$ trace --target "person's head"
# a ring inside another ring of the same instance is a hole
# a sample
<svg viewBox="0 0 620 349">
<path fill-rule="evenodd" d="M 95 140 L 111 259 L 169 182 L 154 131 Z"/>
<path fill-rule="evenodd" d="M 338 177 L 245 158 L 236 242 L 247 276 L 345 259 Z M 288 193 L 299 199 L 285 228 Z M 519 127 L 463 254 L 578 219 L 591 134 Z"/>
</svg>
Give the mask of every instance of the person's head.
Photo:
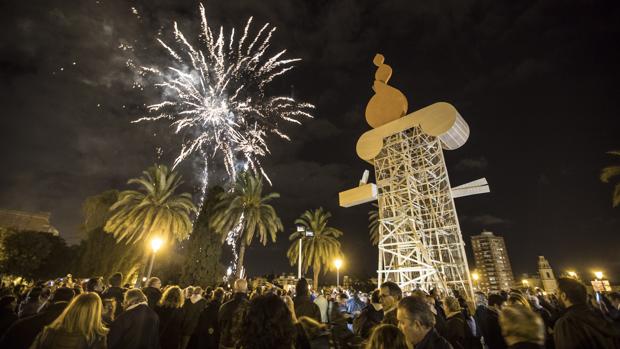
<svg viewBox="0 0 620 349">
<path fill-rule="evenodd" d="M 336 300 L 337 298 L 337 303 L 342 306 L 346 305 L 346 303 L 349 297 L 348 296 L 345 292 L 341 292 L 337 295 Z"/>
<path fill-rule="evenodd" d="M 99 292 L 103 291 L 103 282 L 101 278 L 99 277 L 92 277 L 87 281 L 85 289 L 86 292 Z"/>
<path fill-rule="evenodd" d="M 375 327 L 372 332 L 370 337 L 364 349 L 408 349 L 407 342 L 405 336 L 401 330 L 395 326 L 388 324 L 383 324 Z"/>
<path fill-rule="evenodd" d="M 485 294 L 479 291 L 478 291 L 476 292 L 475 293 L 475 305 L 478 306 L 487 306 L 488 304 L 487 298 Z"/>
<path fill-rule="evenodd" d="M 373 291 L 370 298 L 370 302 L 373 304 L 379 304 L 381 303 L 380 296 L 380 291 L 381 290 L 377 289 Z"/>
<path fill-rule="evenodd" d="M 518 305 L 531 309 L 531 305 L 527 299 L 523 294 L 519 293 L 510 293 L 506 302 L 506 305 Z"/>
<path fill-rule="evenodd" d="M 105 336 L 109 330 L 102 324 L 102 302 L 98 294 L 91 292 L 87 292 L 75 297 L 59 316 L 48 327 L 56 330 L 62 330 L 70 333 L 83 335 L 90 344 L 97 338 Z"/>
<path fill-rule="evenodd" d="M 65 287 L 61 287 L 57 289 L 56 289 L 52 296 L 52 302 L 56 303 L 59 302 L 70 302 L 73 298 L 75 295 L 74 289 Z"/>
<path fill-rule="evenodd" d="M 247 280 L 243 279 L 238 279 L 234 281 L 233 292 L 238 293 L 247 293 L 248 289 L 248 287 Z"/>
<path fill-rule="evenodd" d="M 133 305 L 134 305 L 147 302 L 147 299 L 143 292 L 139 289 L 131 289 L 126 292 L 125 292 L 123 305 L 125 309 Z"/>
<path fill-rule="evenodd" d="M 287 306 L 281 298 L 273 294 L 269 294 L 261 295 L 250 301 L 246 314 L 239 329 L 237 336 L 239 339 L 239 346 L 245 348 L 263 349 L 272 348 L 289 348 L 293 347 L 296 337 L 296 331 L 291 312 Z"/>
<path fill-rule="evenodd" d="M 585 304 L 587 300 L 587 294 L 586 287 L 580 282 L 572 278 L 558 278 L 558 297 L 561 304 L 565 307 L 569 307 L 573 305 L 581 304 Z"/>
<path fill-rule="evenodd" d="M 203 289 L 199 286 L 197 286 L 193 288 L 193 290 L 192 295 L 195 296 L 202 296 L 203 292 Z"/>
<path fill-rule="evenodd" d="M 620 292 L 612 292 L 610 293 L 609 293 L 608 297 L 611 303 L 616 309 L 620 309 Z"/>
<path fill-rule="evenodd" d="M 536 343 L 540 345 L 544 344 L 545 334 L 545 329 L 544 324 L 540 316 L 524 306 L 518 305 L 507 305 L 499 312 L 499 321 L 503 337 L 509 346 L 521 342 L 527 342 Z"/>
<path fill-rule="evenodd" d="M 394 308 L 402 297 L 402 291 L 399 286 L 395 282 L 387 281 L 381 285 L 380 290 L 380 295 L 381 303 L 384 309 L 387 310 Z"/>
<path fill-rule="evenodd" d="M 222 302 L 224 298 L 225 292 L 223 288 L 219 287 L 218 287 L 213 291 L 212 296 L 212 300 L 220 302 Z"/>
<path fill-rule="evenodd" d="M 170 308 L 180 308 L 183 306 L 185 299 L 183 296 L 182 291 L 179 286 L 175 286 L 170 287 L 165 290 L 159 302 L 159 306 Z"/>
<path fill-rule="evenodd" d="M 448 296 L 444 298 L 443 303 L 444 310 L 446 314 L 450 314 L 458 312 L 461 310 L 461 306 L 458 299 L 454 297 L 450 296 Z"/>
<path fill-rule="evenodd" d="M 296 293 L 296 297 L 307 297 L 309 294 L 309 289 L 307 280 L 304 278 L 300 278 L 297 282 L 295 288 Z"/>
<path fill-rule="evenodd" d="M 108 279 L 110 286 L 115 287 L 120 287 L 122 283 L 123 278 L 123 274 L 119 272 L 116 272 L 118 273 L 114 273 L 111 277 L 110 275 L 109 279 Z"/>
<path fill-rule="evenodd" d="M 490 294 L 488 298 L 488 306 L 493 308 L 497 310 L 501 309 L 502 306 L 505 301 L 505 299 L 499 294 Z"/>
<path fill-rule="evenodd" d="M 152 287 L 158 289 L 160 289 L 162 284 L 160 279 L 156 277 L 151 277 L 147 282 L 147 287 Z"/>
<path fill-rule="evenodd" d="M 413 297 L 409 296 L 402 299 L 398 302 L 397 313 L 397 317 L 400 330 L 403 332 L 407 341 L 412 347 L 419 343 L 429 331 L 433 328 L 435 321 L 434 315 L 431 311 L 429 306 L 425 299 L 418 297 Z"/>
</svg>

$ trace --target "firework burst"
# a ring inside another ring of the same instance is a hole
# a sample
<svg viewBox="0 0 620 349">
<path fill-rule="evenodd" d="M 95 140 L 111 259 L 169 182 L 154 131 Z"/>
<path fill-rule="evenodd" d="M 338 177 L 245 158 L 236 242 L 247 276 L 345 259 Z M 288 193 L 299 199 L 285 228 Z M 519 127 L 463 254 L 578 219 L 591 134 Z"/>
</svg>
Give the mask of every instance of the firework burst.
<svg viewBox="0 0 620 349">
<path fill-rule="evenodd" d="M 269 181 L 259 159 L 270 152 L 266 142 L 267 136 L 271 134 L 290 140 L 279 128 L 283 122 L 300 124 L 300 119 L 313 117 L 310 113 L 314 106 L 286 96 L 270 96 L 265 90 L 272 80 L 293 68 L 292 64 L 300 59 L 283 59 L 286 49 L 271 56 L 267 54 L 271 39 L 276 28 L 266 24 L 252 37 L 251 33 L 252 16 L 248 20 L 240 38 L 236 39 L 234 28 L 227 34 L 221 26 L 216 33 L 209 27 L 204 6 L 200 3 L 201 26 L 200 41 L 202 50 L 194 48 L 174 22 L 174 44 L 168 44 L 162 40 L 156 39 L 170 56 L 172 63 L 164 68 L 144 66 L 138 68 L 142 76 L 155 75 L 158 82 L 154 85 L 164 89 L 162 100 L 147 106 L 148 115 L 133 121 L 138 122 L 169 120 L 174 133 L 183 135 L 184 139 L 179 155 L 174 161 L 173 168 L 194 153 L 204 157 L 205 165 L 219 153 L 230 176 L 234 178 L 239 167 L 250 168 L 256 173 L 260 173 Z"/>
</svg>

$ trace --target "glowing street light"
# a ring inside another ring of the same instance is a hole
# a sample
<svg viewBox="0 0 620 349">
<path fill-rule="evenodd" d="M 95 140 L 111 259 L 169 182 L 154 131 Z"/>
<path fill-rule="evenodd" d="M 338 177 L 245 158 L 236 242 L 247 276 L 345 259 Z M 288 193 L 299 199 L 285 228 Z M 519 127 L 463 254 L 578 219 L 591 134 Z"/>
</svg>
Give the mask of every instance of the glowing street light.
<svg viewBox="0 0 620 349">
<path fill-rule="evenodd" d="M 151 276 L 152 270 L 156 253 L 161 248 L 163 244 L 163 240 L 158 237 L 156 237 L 151 240 L 150 245 L 151 245 L 152 253 L 148 272 L 147 277 L 147 281 Z"/>
<path fill-rule="evenodd" d="M 577 273 L 574 271 L 567 271 L 568 276 L 572 278 L 576 278 L 575 279 L 577 278 Z"/>
<path fill-rule="evenodd" d="M 339 270 L 342 265 L 342 260 L 340 259 L 336 259 L 334 262 L 334 264 L 337 270 L 337 287 L 339 287 L 340 286 L 339 281 Z"/>
<path fill-rule="evenodd" d="M 478 281 L 480 277 L 478 273 L 477 272 L 473 272 L 471 275 L 472 279 L 474 282 L 474 286 L 477 290 L 478 288 Z"/>
<path fill-rule="evenodd" d="M 524 287 L 528 287 L 529 285 L 529 281 L 525 279 L 524 280 L 523 278 L 522 283 Z"/>
<path fill-rule="evenodd" d="M 594 273 L 595 277 L 599 280 L 602 280 L 604 275 L 602 271 L 595 271 Z"/>
</svg>

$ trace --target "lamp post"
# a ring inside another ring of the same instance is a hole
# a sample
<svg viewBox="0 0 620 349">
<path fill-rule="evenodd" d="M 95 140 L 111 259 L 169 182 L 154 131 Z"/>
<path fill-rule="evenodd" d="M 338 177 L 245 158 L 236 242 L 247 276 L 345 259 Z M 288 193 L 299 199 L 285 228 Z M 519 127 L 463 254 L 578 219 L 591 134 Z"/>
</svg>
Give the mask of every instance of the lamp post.
<svg viewBox="0 0 620 349">
<path fill-rule="evenodd" d="M 340 286 L 339 281 L 339 270 L 342 265 L 342 260 L 340 259 L 336 259 L 334 262 L 334 264 L 337 270 L 337 287 L 339 287 Z"/>
<path fill-rule="evenodd" d="M 472 278 L 474 282 L 474 287 L 475 285 L 476 290 L 478 290 L 478 286 L 479 274 L 477 272 L 473 272 L 472 274 Z"/>
<path fill-rule="evenodd" d="M 312 231 L 308 230 L 303 226 L 297 226 L 297 232 L 301 234 L 299 241 L 298 262 L 298 279 L 301 279 L 302 275 L 302 246 L 303 238 L 306 237 L 311 237 L 315 234 Z"/>
<path fill-rule="evenodd" d="M 151 240 L 152 257 L 151 255 L 151 258 L 149 268 L 147 276 L 147 281 L 151 276 L 152 270 L 156 253 L 161 247 L 164 241 L 160 238 L 156 237 Z"/>
<path fill-rule="evenodd" d="M 601 271 L 595 271 L 594 274 L 597 280 L 602 280 L 604 276 L 603 272 Z"/>
</svg>

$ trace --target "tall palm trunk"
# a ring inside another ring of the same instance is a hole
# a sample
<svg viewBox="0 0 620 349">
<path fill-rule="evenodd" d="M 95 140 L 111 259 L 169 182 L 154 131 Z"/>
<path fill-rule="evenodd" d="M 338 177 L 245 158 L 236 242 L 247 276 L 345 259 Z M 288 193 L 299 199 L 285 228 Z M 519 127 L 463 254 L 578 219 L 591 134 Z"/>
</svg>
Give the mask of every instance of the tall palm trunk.
<svg viewBox="0 0 620 349">
<path fill-rule="evenodd" d="M 318 290 L 318 279 L 321 269 L 320 263 L 318 266 L 313 266 L 313 288 L 314 290 Z"/>
<path fill-rule="evenodd" d="M 235 274 L 236 278 L 241 278 L 241 271 L 243 267 L 243 263 L 246 247 L 245 241 L 243 239 L 240 244 L 240 246 L 238 258 L 237 263 L 236 272 Z"/>
</svg>

